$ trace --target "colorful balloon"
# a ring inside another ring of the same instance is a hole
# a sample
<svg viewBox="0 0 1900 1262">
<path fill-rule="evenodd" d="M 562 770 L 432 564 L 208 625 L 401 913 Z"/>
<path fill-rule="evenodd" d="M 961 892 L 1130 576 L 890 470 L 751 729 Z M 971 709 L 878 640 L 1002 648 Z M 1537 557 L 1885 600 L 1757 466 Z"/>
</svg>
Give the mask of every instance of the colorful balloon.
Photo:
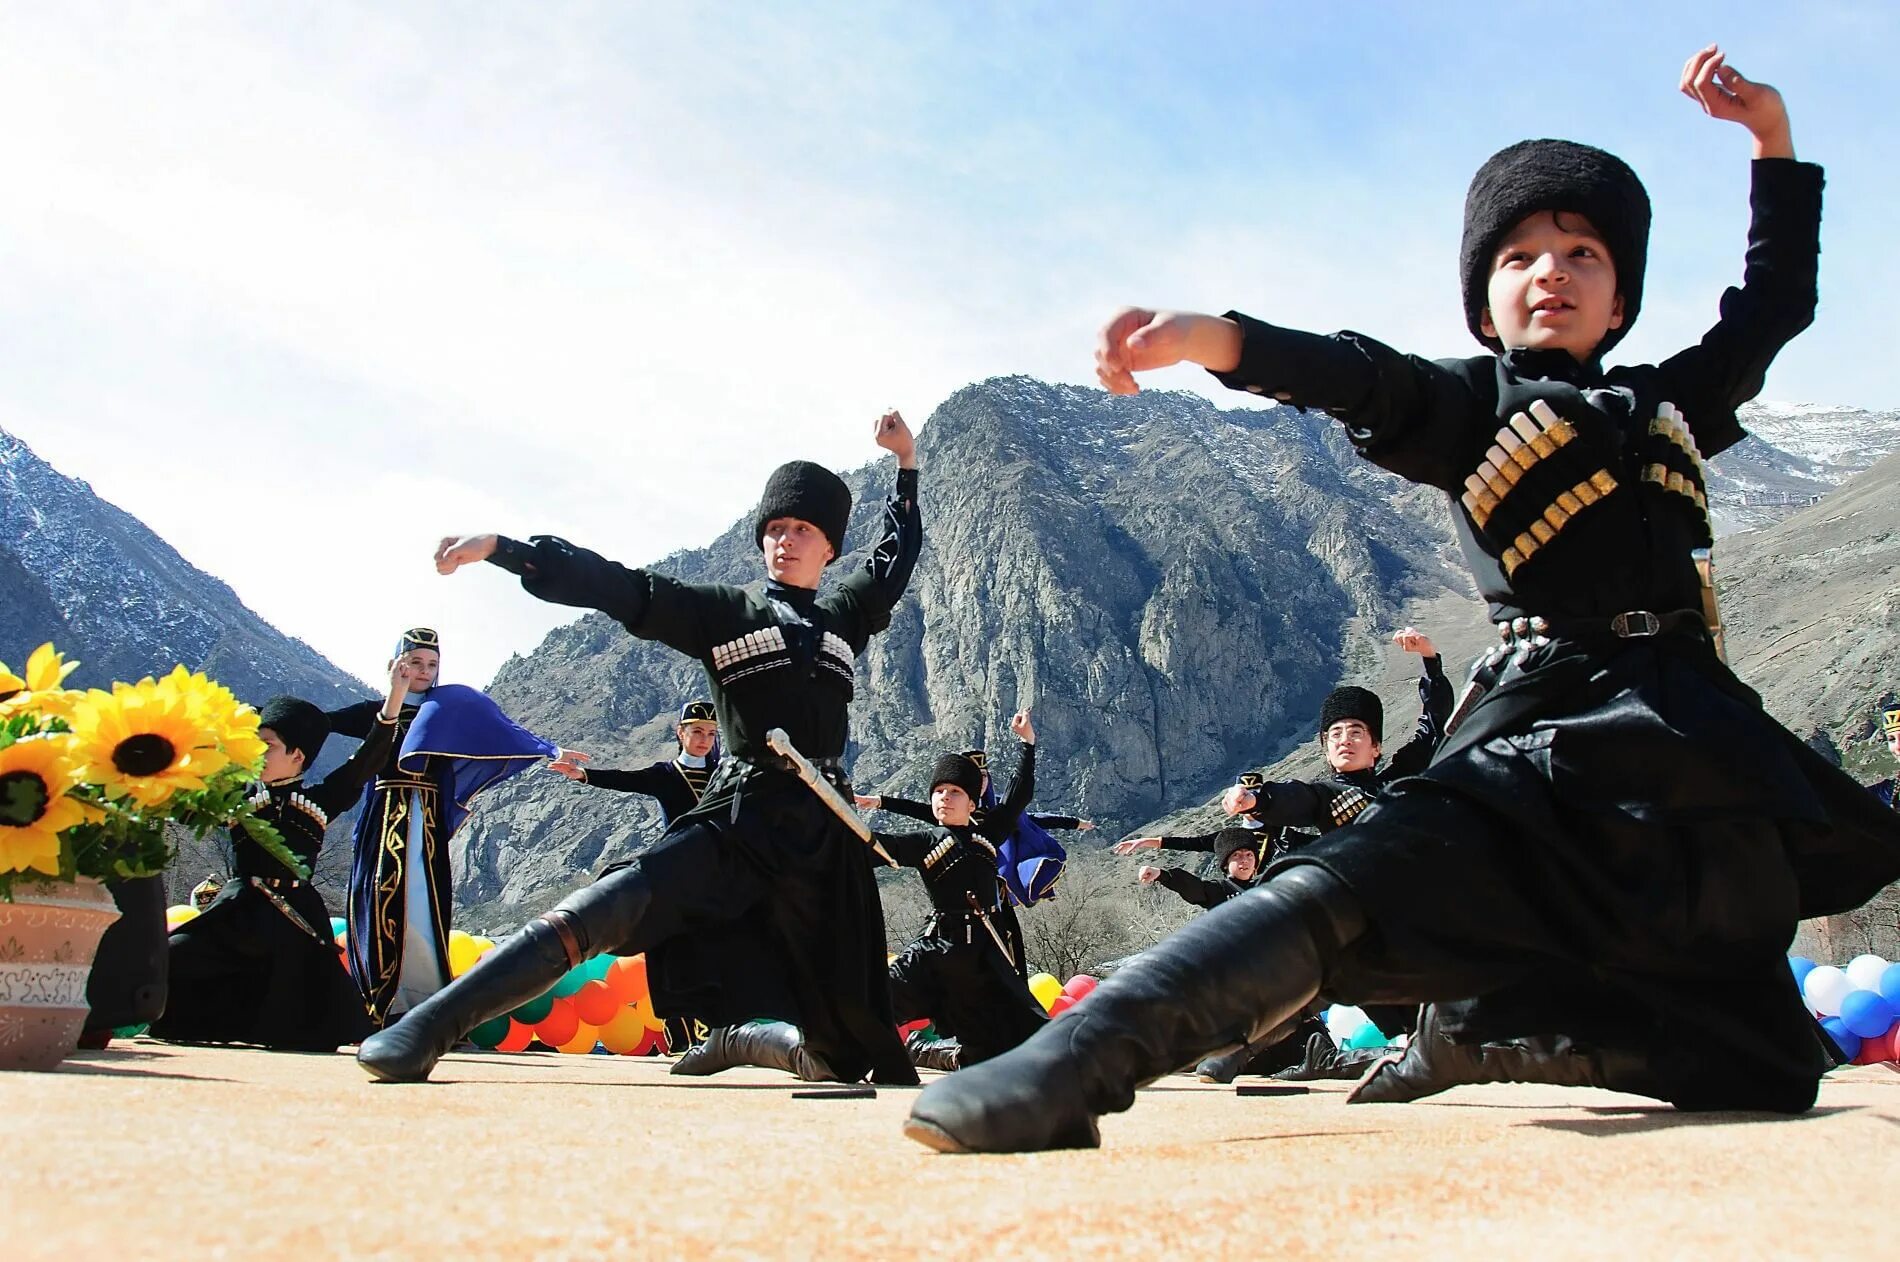
<svg viewBox="0 0 1900 1262">
<path fill-rule="evenodd" d="M 585 964 L 572 967 L 551 987 L 550 992 L 556 999 L 572 997 L 588 979 L 583 971 Z"/>
<path fill-rule="evenodd" d="M 1033 995 L 1046 1011 L 1052 1006 L 1055 1000 L 1062 992 L 1061 982 L 1046 972 L 1040 972 L 1028 978 L 1028 987 Z"/>
<path fill-rule="evenodd" d="M 505 1014 L 475 1026 L 467 1036 L 470 1042 L 481 1048 L 494 1049 L 508 1036 L 513 1024 Z"/>
<path fill-rule="evenodd" d="M 1900 1011 L 1900 961 L 1888 966 L 1883 972 L 1875 989 L 1882 997 Z"/>
<path fill-rule="evenodd" d="M 1846 1028 L 1838 1016 L 1828 1016 L 1821 1021 L 1822 1028 L 1832 1039 L 1844 1057 L 1851 1061 L 1857 1056 L 1861 1046 L 1862 1040 Z"/>
<path fill-rule="evenodd" d="M 515 1020 L 526 1026 L 534 1026 L 546 1018 L 551 1010 L 555 997 L 550 993 L 546 993 L 521 1005 L 510 1014 Z"/>
<path fill-rule="evenodd" d="M 599 1026 L 600 1041 L 614 1054 L 633 1054 L 645 1039 L 649 1032 L 636 1009 L 630 1006 L 622 1006 L 609 1022 Z"/>
<path fill-rule="evenodd" d="M 648 985 L 646 962 L 643 953 L 632 956 L 615 958 L 610 964 L 606 980 L 608 985 L 624 1004 L 633 1004 L 648 995 Z"/>
<path fill-rule="evenodd" d="M 185 905 L 176 905 L 166 908 L 166 921 L 168 933 L 196 918 L 201 914 L 197 907 Z"/>
<path fill-rule="evenodd" d="M 1839 1016 L 1843 1026 L 1864 1040 L 1884 1035 L 1895 1020 L 1896 1014 L 1892 1007 L 1875 992 L 1862 989 L 1852 990 L 1843 1000 Z"/>
<path fill-rule="evenodd" d="M 1078 1002 L 1094 990 L 1099 983 L 1097 978 L 1083 972 L 1072 977 L 1063 985 L 1063 993 Z"/>
<path fill-rule="evenodd" d="M 573 1004 L 582 1022 L 595 1027 L 603 1026 L 615 1018 L 616 1012 L 629 1007 L 617 999 L 604 981 L 590 979 L 572 997 Z"/>
<path fill-rule="evenodd" d="M 1824 1017 L 1839 1016 L 1841 1003 L 1854 987 L 1841 968 L 1822 964 L 1809 973 L 1803 988 L 1803 996 L 1810 1010 Z"/>
<path fill-rule="evenodd" d="M 1878 992 L 1882 976 L 1890 963 L 1879 955 L 1863 954 L 1854 958 L 1843 970 L 1854 989 Z"/>
<path fill-rule="evenodd" d="M 556 1047 L 557 1051 L 564 1054 L 575 1055 L 591 1054 L 599 1041 L 599 1032 L 596 1026 L 582 1022 L 577 1025 L 576 1033 L 569 1039 Z"/>
<path fill-rule="evenodd" d="M 477 962 L 481 954 L 470 935 L 460 930 L 451 930 L 448 939 L 449 970 L 452 977 L 459 977 Z"/>
<path fill-rule="evenodd" d="M 533 1027 L 510 1019 L 508 1034 L 496 1044 L 495 1050 L 502 1052 L 521 1052 L 527 1049 L 534 1037 Z"/>
<path fill-rule="evenodd" d="M 551 1048 L 558 1048 L 575 1037 L 582 1024 L 579 1016 L 570 1000 L 562 998 L 553 1000 L 549 1014 L 535 1025 L 535 1037 Z"/>
</svg>

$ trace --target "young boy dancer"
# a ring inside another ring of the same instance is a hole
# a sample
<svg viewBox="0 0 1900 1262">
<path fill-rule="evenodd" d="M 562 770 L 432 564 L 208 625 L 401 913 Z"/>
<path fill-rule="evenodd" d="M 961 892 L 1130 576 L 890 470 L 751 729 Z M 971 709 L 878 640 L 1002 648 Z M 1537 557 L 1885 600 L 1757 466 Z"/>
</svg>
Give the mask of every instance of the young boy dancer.
<svg viewBox="0 0 1900 1262">
<path fill-rule="evenodd" d="M 897 484 L 883 511 L 884 533 L 864 567 L 821 595 L 817 588 L 825 567 L 843 552 L 851 493 L 838 476 L 808 461 L 782 465 L 769 479 L 754 523 L 768 581 L 762 589 L 679 582 L 646 570 L 626 567 L 549 536 L 526 545 L 491 534 L 444 540 L 436 559 L 443 574 L 485 559 L 519 575 L 527 592 L 551 602 L 601 609 L 639 637 L 660 641 L 703 662 L 728 753 L 700 802 L 633 863 L 570 895 L 400 1022 L 365 1042 L 357 1059 L 373 1077 L 418 1082 L 472 1026 L 541 994 L 573 964 L 604 951 L 632 955 L 748 916 L 762 919 L 777 943 L 790 989 L 784 1012 L 746 1012 L 720 1006 L 744 978 L 720 978 L 689 1010 L 716 1025 L 731 1026 L 763 1014 L 795 1020 L 804 1038 L 780 1049 L 782 1066 L 803 1077 L 915 1083 L 916 1073 L 898 1040 L 890 1007 L 882 913 L 866 847 L 766 743 L 767 732 L 782 727 L 796 748 L 848 794 L 842 771 L 856 658 L 888 624 L 922 546 L 914 439 L 899 414 L 880 417 L 875 441 L 898 457 Z"/>
<path fill-rule="evenodd" d="M 942 1037 L 929 1044 L 914 1036 L 908 1048 L 919 1064 L 943 1070 L 976 1063 L 1019 1045 L 1047 1020 L 1017 966 L 1022 951 L 1013 917 L 1004 919 L 1008 901 L 998 874 L 996 845 L 973 822 L 982 790 L 983 772 L 967 755 L 949 754 L 939 759 L 932 772 L 931 803 L 938 828 L 923 831 L 875 833 L 885 852 L 899 865 L 920 871 L 934 911 L 923 933 L 900 953 L 889 969 L 895 1017 L 900 1024 L 929 1017 Z M 1007 837 L 1023 804 L 1033 797 L 1035 734 L 1028 710 L 1015 715 L 1010 728 L 1024 744 L 1010 798 L 987 819 Z"/>
<path fill-rule="evenodd" d="M 1267 782 L 1257 774 L 1226 790 L 1221 803 L 1228 814 L 1282 837 L 1287 829 L 1313 830 L 1322 834 L 1343 826 L 1384 795 L 1391 783 L 1424 770 L 1442 738 L 1452 710 L 1452 690 L 1434 646 L 1428 637 L 1409 626 L 1394 635 L 1394 643 L 1422 657 L 1423 671 L 1418 684 L 1422 710 L 1412 738 L 1382 766 L 1383 706 L 1376 693 L 1353 684 L 1334 689 L 1323 701 L 1319 718 L 1319 738 L 1332 775 L 1316 781 Z M 1164 845 L 1170 849 L 1213 849 L 1221 832 L 1196 837 L 1146 837 L 1118 842 L 1110 849 L 1119 856 Z M 1284 854 L 1292 845 L 1275 843 L 1274 855 Z"/>
<path fill-rule="evenodd" d="M 287 1050 L 328 1052 L 365 1036 L 370 1029 L 359 994 L 337 958 L 327 906 L 313 885 L 284 866 L 234 828 L 233 873 L 202 913 L 169 935 L 169 989 L 165 1012 L 151 1027 L 154 1037 L 185 1042 L 240 1042 Z M 353 755 L 320 783 L 308 784 L 303 777 L 329 735 L 329 722 L 320 708 L 296 697 L 276 697 L 262 707 L 258 734 L 267 746 L 261 791 L 270 799 L 258 816 L 274 826 L 305 867 L 313 867 L 330 817 L 349 808 L 388 758 L 408 684 L 409 666 L 399 662 L 392 668 L 388 693 L 376 714 L 374 728 Z"/>
<path fill-rule="evenodd" d="M 1131 1106 L 1135 1087 L 1222 1044 L 1238 1026 L 1264 1035 L 1299 1018 L 1321 995 L 1356 1003 L 1455 1000 L 1464 1041 L 1555 1033 L 1575 1040 L 1585 1080 L 1691 1107 L 1805 1111 L 1831 1059 L 1784 963 L 1797 918 L 1852 908 L 1900 875 L 1900 821 L 1770 718 L 1714 651 L 1695 550 L 1710 545 L 1701 462 L 1743 438 L 1734 410 L 1757 392 L 1774 353 L 1813 318 L 1821 171 L 1795 159 L 1780 95 L 1739 75 L 1713 46 L 1689 59 L 1681 86 L 1713 116 L 1742 123 L 1754 137 L 1752 219 L 1743 286 L 1723 295 L 1720 319 L 1700 343 L 1657 366 L 1601 367 L 1640 309 L 1649 217 L 1647 196 L 1629 167 L 1605 152 L 1562 141 L 1524 141 L 1484 163 L 1468 194 L 1462 255 L 1467 324 L 1495 356 L 1436 362 L 1401 355 L 1356 333 L 1321 338 L 1248 319 L 1125 310 L 1105 326 L 1097 363 L 1110 390 L 1133 392 L 1133 372 L 1191 359 L 1231 385 L 1333 413 L 1368 460 L 1448 493 L 1465 555 L 1505 639 L 1485 686 L 1426 771 L 1395 786 L 1381 803 L 1275 865 L 1259 888 L 1223 904 L 1114 974 L 1075 1012 L 1011 1052 L 930 1085 L 917 1100 L 906 1133 L 940 1150 L 1009 1151 L 1097 1145 L 1097 1116 Z M 1590 1062 L 1591 1045 L 1617 1046 L 1616 1059 Z"/>
<path fill-rule="evenodd" d="M 452 888 L 449 842 L 467 818 L 474 798 L 483 790 L 544 758 L 584 762 L 587 755 L 570 753 L 514 724 L 483 692 L 464 686 L 438 684 L 440 641 L 434 629 L 416 627 L 401 635 L 389 668 L 406 667 L 410 683 L 385 760 L 363 792 L 363 807 L 355 824 L 347 916 L 350 967 L 372 1022 L 379 1027 L 448 983 L 447 935 L 451 926 Z M 332 733 L 368 739 L 379 720 L 378 702 L 362 702 L 327 715 Z"/>
<path fill-rule="evenodd" d="M 1023 811 L 1011 815 L 1015 822 L 1009 829 L 999 829 L 990 819 L 998 804 L 989 770 L 986 750 L 972 749 L 960 755 L 972 761 L 982 773 L 981 788 L 971 826 L 996 845 L 999 870 L 1012 906 L 1004 911 L 1013 918 L 1013 906 L 1027 906 L 1054 897 L 1054 889 L 1066 866 L 1066 849 L 1049 834 L 1049 829 L 1089 831 L 1095 829 L 1095 822 L 1075 816 Z M 855 803 L 862 809 L 876 809 L 927 822 L 936 820 L 930 803 L 895 797 L 858 795 Z M 1015 797 L 1015 781 L 1010 796 Z"/>
</svg>

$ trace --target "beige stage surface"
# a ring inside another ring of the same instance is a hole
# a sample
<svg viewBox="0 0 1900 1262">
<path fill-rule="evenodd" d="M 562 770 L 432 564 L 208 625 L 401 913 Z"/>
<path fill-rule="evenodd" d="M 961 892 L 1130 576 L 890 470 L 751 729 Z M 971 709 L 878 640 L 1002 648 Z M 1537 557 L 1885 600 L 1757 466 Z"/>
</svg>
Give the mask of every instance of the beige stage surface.
<svg viewBox="0 0 1900 1262">
<path fill-rule="evenodd" d="M 423 1086 L 373 1086 L 347 1057 L 186 1048 L 139 1040 L 76 1056 L 54 1074 L 0 1073 L 0 1255 L 13 1262 L 42 1258 L 625 1258 L 1355 1257 L 1674 1258 L 1887 1257 L 1900 1194 L 1900 1074 L 1887 1065 L 1836 1071 L 1805 1118 L 1687 1114 L 1608 1092 L 1513 1086 L 1465 1088 L 1417 1105 L 1344 1106 L 1344 1084 L 1320 1084 L 1303 1096 L 1249 1097 L 1177 1075 L 1143 1091 L 1133 1112 L 1105 1120 L 1102 1150 L 1005 1157 L 936 1156 L 898 1132 L 915 1089 L 880 1089 L 874 1099 L 794 1098 L 804 1085 L 758 1070 L 693 1081 L 667 1077 L 667 1062 L 591 1056 L 456 1054 Z"/>
</svg>

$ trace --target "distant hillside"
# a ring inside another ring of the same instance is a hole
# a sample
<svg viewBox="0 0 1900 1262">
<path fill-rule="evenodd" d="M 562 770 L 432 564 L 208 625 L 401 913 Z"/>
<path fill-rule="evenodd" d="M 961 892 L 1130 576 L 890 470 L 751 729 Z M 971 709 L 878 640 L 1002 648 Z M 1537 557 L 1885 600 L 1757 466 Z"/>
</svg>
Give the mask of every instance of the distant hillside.
<svg viewBox="0 0 1900 1262">
<path fill-rule="evenodd" d="M 228 585 L 196 568 L 138 520 L 95 495 L 86 483 L 60 474 L 12 435 L 0 430 L 0 659 L 17 668 L 36 645 L 51 640 L 83 665 L 71 680 L 75 686 L 100 686 L 113 679 L 131 680 L 168 671 L 177 663 L 209 673 L 245 700 L 258 704 L 271 695 L 290 692 L 331 708 L 365 696 L 362 685 L 305 644 L 285 635 L 246 607 Z M 223 867 L 220 845 L 195 846 L 182 858 L 176 874 L 187 887 L 214 867 Z M 318 873 L 334 909 L 338 906 L 348 858 L 344 846 L 331 846 Z M 318 766 L 328 768 L 348 753 L 338 740 Z"/>
</svg>

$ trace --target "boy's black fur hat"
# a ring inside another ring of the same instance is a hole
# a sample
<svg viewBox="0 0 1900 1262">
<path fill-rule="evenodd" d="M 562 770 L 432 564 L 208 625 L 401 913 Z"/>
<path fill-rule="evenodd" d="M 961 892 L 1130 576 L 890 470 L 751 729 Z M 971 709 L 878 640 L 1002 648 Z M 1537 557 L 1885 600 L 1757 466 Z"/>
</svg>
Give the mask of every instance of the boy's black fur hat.
<svg viewBox="0 0 1900 1262">
<path fill-rule="evenodd" d="M 849 488 L 835 473 L 815 463 L 799 460 L 780 465 L 769 477 L 755 517 L 755 545 L 762 547 L 766 525 L 774 519 L 789 517 L 809 522 L 824 534 L 837 555 L 842 556 L 852 502 Z"/>
<path fill-rule="evenodd" d="M 933 793 L 937 786 L 948 783 L 961 788 L 975 801 L 980 799 L 982 772 L 973 760 L 962 754 L 944 754 L 936 762 L 931 771 L 930 789 Z"/>
<path fill-rule="evenodd" d="M 310 702 L 293 696 L 278 696 L 267 701 L 260 711 L 258 727 L 271 729 L 287 749 L 303 752 L 306 771 L 313 764 L 330 732 L 330 722 L 324 711 Z"/>
<path fill-rule="evenodd" d="M 1325 732 L 1335 723 L 1344 720 L 1359 720 L 1367 726 L 1374 741 L 1383 744 L 1383 706 L 1377 695 L 1363 687 L 1347 685 L 1333 690 L 1323 701 L 1319 718 L 1319 732 L 1323 740 Z"/>
<path fill-rule="evenodd" d="M 1467 191 L 1460 259 L 1461 278 L 1468 328 L 1479 341 L 1496 353 L 1504 349 L 1499 339 L 1483 334 L 1480 320 L 1486 305 L 1491 259 L 1506 233 L 1526 217 L 1544 211 L 1572 212 L 1587 217 L 1609 249 L 1623 303 L 1623 324 L 1608 331 L 1594 353 L 1600 357 L 1619 341 L 1635 323 L 1641 304 L 1651 217 L 1650 202 L 1643 185 L 1628 164 L 1605 151 L 1571 141 L 1542 139 L 1521 141 L 1494 154 L 1479 168 Z"/>
<path fill-rule="evenodd" d="M 1217 834 L 1214 853 L 1216 865 L 1224 871 L 1228 860 L 1234 853 L 1244 850 L 1257 852 L 1262 839 L 1262 831 L 1236 827 L 1223 829 Z"/>
</svg>

